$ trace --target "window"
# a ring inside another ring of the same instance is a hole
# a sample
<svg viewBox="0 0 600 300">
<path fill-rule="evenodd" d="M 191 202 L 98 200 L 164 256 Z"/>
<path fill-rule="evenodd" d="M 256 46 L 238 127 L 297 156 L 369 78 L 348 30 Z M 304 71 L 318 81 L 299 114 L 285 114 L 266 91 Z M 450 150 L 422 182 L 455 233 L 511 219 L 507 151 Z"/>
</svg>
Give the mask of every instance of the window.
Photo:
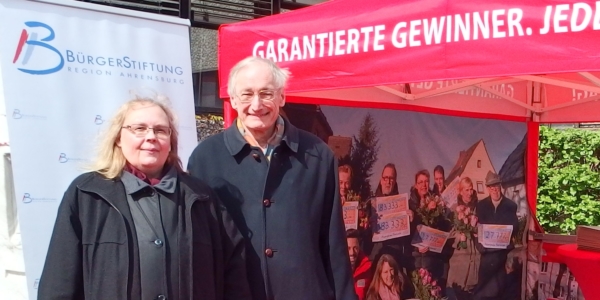
<svg viewBox="0 0 600 300">
<path fill-rule="evenodd" d="M 482 181 L 477 181 L 477 193 L 480 194 L 484 194 L 484 186 Z"/>
<path fill-rule="evenodd" d="M 477 168 L 481 168 L 481 160 L 477 160 Z"/>
<path fill-rule="evenodd" d="M 194 93 L 194 102 L 196 110 L 196 113 L 210 113 L 223 114 L 223 101 L 219 97 L 219 89 L 217 71 L 213 70 L 211 71 L 206 71 L 197 73 L 193 73 Z"/>
</svg>

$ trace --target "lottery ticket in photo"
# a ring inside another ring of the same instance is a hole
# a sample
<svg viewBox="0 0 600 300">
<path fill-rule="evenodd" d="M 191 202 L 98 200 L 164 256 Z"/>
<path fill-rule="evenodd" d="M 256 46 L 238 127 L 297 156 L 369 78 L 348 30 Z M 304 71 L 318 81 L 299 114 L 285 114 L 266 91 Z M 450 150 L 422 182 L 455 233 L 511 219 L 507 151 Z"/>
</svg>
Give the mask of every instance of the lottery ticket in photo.
<svg viewBox="0 0 600 300">
<path fill-rule="evenodd" d="M 478 225 L 478 226 L 478 242 L 482 244 L 486 248 L 501 249 L 505 249 L 510 245 L 513 228 L 512 225 L 481 224 Z"/>
<path fill-rule="evenodd" d="M 410 222 L 409 217 L 406 211 L 404 211 L 394 214 L 386 214 L 378 219 L 375 225 L 374 232 L 372 240 L 374 242 L 379 242 L 391 239 L 410 235 Z"/>
<path fill-rule="evenodd" d="M 342 208 L 343 214 L 343 218 L 346 230 L 351 229 L 357 229 L 358 227 L 358 208 L 359 202 L 355 201 L 349 201 L 345 202 Z"/>
<path fill-rule="evenodd" d="M 423 225 L 419 225 L 417 228 L 417 234 L 413 235 L 412 245 L 418 247 L 428 247 L 431 252 L 441 253 L 444 246 L 449 236 L 449 232 L 445 232 L 434 228 Z"/>
</svg>

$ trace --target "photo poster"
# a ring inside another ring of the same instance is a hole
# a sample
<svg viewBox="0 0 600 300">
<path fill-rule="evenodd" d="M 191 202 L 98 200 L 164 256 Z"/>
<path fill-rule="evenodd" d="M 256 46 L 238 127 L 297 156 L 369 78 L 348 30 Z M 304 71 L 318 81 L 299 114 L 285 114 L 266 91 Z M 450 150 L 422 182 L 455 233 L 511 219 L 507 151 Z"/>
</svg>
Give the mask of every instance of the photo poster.
<svg viewBox="0 0 600 300">
<path fill-rule="evenodd" d="M 475 288 L 479 285 L 483 291 L 495 289 L 487 276 L 481 276 L 479 266 L 482 254 L 475 247 L 476 237 L 464 232 L 464 226 L 457 227 L 455 218 L 464 217 L 456 212 L 463 190 L 471 191 L 469 203 L 474 205 L 490 196 L 485 183 L 486 175 L 490 171 L 499 175 L 503 182 L 501 191 L 506 198 L 516 204 L 519 226 L 511 237 L 510 243 L 516 247 L 500 259 L 507 262 L 497 269 L 484 271 L 505 278 L 506 286 L 497 288 L 505 299 L 521 299 L 521 281 L 526 265 L 526 252 L 523 240 L 529 214 L 529 209 L 525 193 L 525 161 L 526 123 L 510 121 L 460 117 L 396 110 L 286 103 L 282 114 L 293 124 L 316 135 L 329 145 L 338 160 L 340 184 L 340 193 L 343 198 L 358 202 L 358 208 L 361 251 L 371 259 L 374 270 L 382 253 L 391 253 L 405 279 L 403 298 L 416 298 L 406 292 L 411 289 L 411 276 L 416 267 L 415 257 L 420 255 L 410 243 L 421 220 L 431 217 L 432 213 L 420 209 L 425 218 L 417 211 L 421 205 L 421 195 L 428 195 L 443 203 L 438 217 L 441 221 L 429 227 L 448 232 L 448 238 L 440 254 L 430 251 L 422 255 L 434 257 L 443 265 L 443 270 L 428 270 L 442 289 L 441 293 L 451 299 L 471 299 Z M 381 197 L 407 194 L 409 207 L 406 215 L 410 220 L 410 236 L 378 241 L 378 217 L 376 203 Z M 403 253 L 386 251 L 394 247 L 405 249 Z M 479 278 L 488 278 L 486 282 L 479 282 Z M 425 172 L 429 177 L 416 175 Z M 436 178 L 443 188 L 436 186 Z M 469 217 L 468 224 L 475 217 Z"/>
</svg>

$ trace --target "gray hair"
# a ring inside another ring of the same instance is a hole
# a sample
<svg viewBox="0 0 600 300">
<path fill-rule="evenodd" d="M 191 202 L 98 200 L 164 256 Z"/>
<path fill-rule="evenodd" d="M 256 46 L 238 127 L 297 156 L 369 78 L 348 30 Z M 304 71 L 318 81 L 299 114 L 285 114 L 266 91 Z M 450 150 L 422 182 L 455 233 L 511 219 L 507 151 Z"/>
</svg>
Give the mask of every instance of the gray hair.
<svg viewBox="0 0 600 300">
<path fill-rule="evenodd" d="M 237 82 L 237 76 L 240 71 L 246 67 L 253 64 L 258 63 L 262 63 L 268 66 L 271 72 L 277 90 L 281 92 L 285 89 L 288 80 L 290 76 L 290 72 L 286 69 L 280 68 L 276 63 L 271 60 L 255 56 L 250 56 L 240 61 L 231 69 L 228 80 L 228 93 L 231 99 L 235 96 L 235 86 Z"/>
</svg>

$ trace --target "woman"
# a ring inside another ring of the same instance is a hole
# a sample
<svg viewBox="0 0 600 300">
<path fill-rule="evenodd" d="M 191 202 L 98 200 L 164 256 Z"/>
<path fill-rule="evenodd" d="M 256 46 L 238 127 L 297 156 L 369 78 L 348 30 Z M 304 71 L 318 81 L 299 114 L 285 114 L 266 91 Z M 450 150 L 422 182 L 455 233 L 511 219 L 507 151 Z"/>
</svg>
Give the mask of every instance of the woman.
<svg viewBox="0 0 600 300">
<path fill-rule="evenodd" d="M 423 268 L 429 271 L 432 277 L 440 286 L 445 287 L 446 269 L 449 245 L 444 247 L 441 254 L 431 251 L 428 247 L 424 246 L 413 247 L 412 253 L 415 263 L 415 269 Z M 430 173 L 426 170 L 419 170 L 415 176 L 415 183 L 411 190 L 411 197 L 409 201 L 410 209 L 414 211 L 414 221 L 411 225 L 411 232 L 413 236 L 417 235 L 417 227 L 423 223 L 423 220 L 417 211 L 420 206 L 425 205 L 427 198 L 435 196 L 430 193 Z M 429 226 L 448 233 L 451 229 L 451 224 L 445 217 L 445 212 L 443 214 L 435 218 L 435 225 Z M 445 290 L 442 290 L 442 294 L 445 294 Z"/>
<path fill-rule="evenodd" d="M 400 237 L 378 242 L 371 242 L 373 233 L 371 229 L 367 237 L 363 238 L 369 245 L 363 245 L 363 250 L 370 255 L 370 260 L 374 262 L 378 261 L 382 254 L 391 254 L 398 263 L 407 262 L 403 260 L 405 246 L 410 244 L 410 238 L 404 237 Z M 376 189 L 375 196 L 378 197 L 382 197 L 398 195 L 397 172 L 395 165 L 392 163 L 388 163 L 383 168 L 380 181 Z M 369 201 L 367 211 L 371 212 L 370 217 L 374 219 L 377 215 L 373 206 L 372 208 Z"/>
<path fill-rule="evenodd" d="M 404 280 L 399 271 L 398 265 L 391 255 L 383 254 L 377 263 L 374 277 L 367 292 L 365 300 L 401 300 L 402 288 Z"/>
<path fill-rule="evenodd" d="M 478 272 L 480 259 L 480 255 L 475 246 L 475 236 L 469 237 L 464 233 L 453 230 L 449 241 L 452 242 L 454 251 L 449 261 L 449 269 L 447 285 L 447 295 L 450 300 L 455 299 L 468 299 L 478 281 Z M 463 177 L 459 183 L 459 194 L 457 197 L 457 205 L 452 208 L 454 216 L 472 214 L 473 217 L 467 219 L 470 224 L 473 221 L 472 225 L 476 225 L 475 211 L 477 203 L 477 196 L 473 189 L 473 181 L 468 177 Z M 461 241 L 466 242 L 466 248 L 462 247 L 459 251 L 458 245 Z"/>
<path fill-rule="evenodd" d="M 178 135 L 172 111 L 164 104 L 151 99 L 144 98 L 129 101 L 118 110 L 100 144 L 99 153 L 92 172 L 81 175 L 72 182 L 61 202 L 39 285 L 38 299 L 250 299 L 242 254 L 244 250 L 241 235 L 214 195 L 213 191 L 202 182 L 183 173 L 178 153 Z"/>
</svg>

